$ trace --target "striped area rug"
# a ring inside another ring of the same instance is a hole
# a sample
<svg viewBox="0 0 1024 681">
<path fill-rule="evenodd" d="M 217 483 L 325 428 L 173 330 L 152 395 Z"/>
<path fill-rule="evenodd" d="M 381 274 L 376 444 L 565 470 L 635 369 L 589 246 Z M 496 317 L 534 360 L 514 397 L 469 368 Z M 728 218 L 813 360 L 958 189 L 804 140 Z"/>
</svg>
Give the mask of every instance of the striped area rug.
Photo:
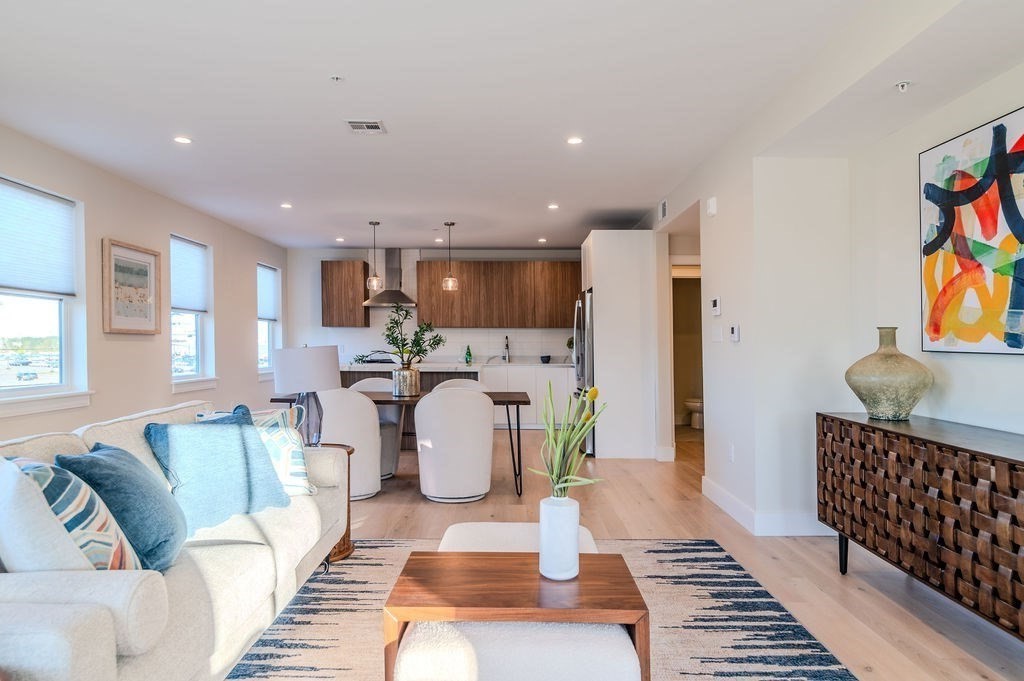
<svg viewBox="0 0 1024 681">
<path fill-rule="evenodd" d="M 671 679 L 731 679 L 855 681 L 855 677 L 737 562 L 713 540 L 599 540 L 600 551 L 624 555 L 651 611 L 652 676 L 655 681 Z M 280 617 L 235 667 L 228 679 L 376 681 L 383 678 L 381 608 L 410 551 L 436 549 L 434 540 L 358 540 L 354 555 L 333 567 L 329 575 L 312 577 Z"/>
</svg>

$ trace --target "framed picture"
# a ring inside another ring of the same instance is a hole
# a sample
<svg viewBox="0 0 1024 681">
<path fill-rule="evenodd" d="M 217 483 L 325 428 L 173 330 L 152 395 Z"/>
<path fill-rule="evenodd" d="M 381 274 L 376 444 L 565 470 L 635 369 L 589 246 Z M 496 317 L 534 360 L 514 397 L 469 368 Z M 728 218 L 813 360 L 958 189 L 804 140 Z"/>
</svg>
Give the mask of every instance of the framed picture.
<svg viewBox="0 0 1024 681">
<path fill-rule="evenodd" d="M 103 332 L 108 333 L 141 334 L 158 334 L 161 328 L 160 257 L 159 252 L 112 239 L 106 238 L 102 241 L 103 311 Z"/>
<path fill-rule="evenodd" d="M 1019 109 L 919 154 L 922 344 L 924 351 L 1012 354 L 1024 354 L 1024 213 L 1024 109 Z"/>
</svg>

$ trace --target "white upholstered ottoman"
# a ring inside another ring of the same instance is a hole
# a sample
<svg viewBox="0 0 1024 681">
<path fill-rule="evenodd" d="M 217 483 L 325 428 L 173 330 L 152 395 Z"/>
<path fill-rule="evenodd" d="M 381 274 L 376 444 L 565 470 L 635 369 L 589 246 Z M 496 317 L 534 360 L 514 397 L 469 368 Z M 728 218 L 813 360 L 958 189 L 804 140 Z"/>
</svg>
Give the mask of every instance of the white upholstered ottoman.
<svg viewBox="0 0 1024 681">
<path fill-rule="evenodd" d="M 505 622 L 420 622 L 410 624 L 401 641 L 395 668 L 394 681 L 639 681 L 641 674 L 636 651 L 628 633 L 621 625 Z M 445 531 L 438 551 L 485 551 L 537 552 L 539 544 L 539 526 L 535 523 L 497 523 L 479 522 L 452 525 Z M 590 530 L 580 527 L 580 550 L 584 553 L 598 553 Z"/>
</svg>

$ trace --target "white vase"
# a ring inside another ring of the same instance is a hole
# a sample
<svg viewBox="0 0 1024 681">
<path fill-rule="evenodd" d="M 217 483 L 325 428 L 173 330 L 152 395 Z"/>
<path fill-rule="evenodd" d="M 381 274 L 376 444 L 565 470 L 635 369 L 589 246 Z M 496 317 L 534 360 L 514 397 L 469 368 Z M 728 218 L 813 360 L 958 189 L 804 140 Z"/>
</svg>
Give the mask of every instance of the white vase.
<svg viewBox="0 0 1024 681">
<path fill-rule="evenodd" d="M 553 580 L 567 580 L 575 578 L 579 572 L 579 503 L 569 497 L 548 497 L 540 501 L 539 569 L 543 576 Z"/>
</svg>

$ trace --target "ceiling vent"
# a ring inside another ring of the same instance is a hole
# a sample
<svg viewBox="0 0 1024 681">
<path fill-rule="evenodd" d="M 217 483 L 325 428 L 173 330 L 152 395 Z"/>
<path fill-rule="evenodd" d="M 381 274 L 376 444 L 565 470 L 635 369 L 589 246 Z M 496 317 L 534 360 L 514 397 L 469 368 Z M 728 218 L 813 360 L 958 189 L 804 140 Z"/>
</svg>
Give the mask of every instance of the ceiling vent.
<svg viewBox="0 0 1024 681">
<path fill-rule="evenodd" d="M 382 135 L 387 133 L 382 121 L 352 120 L 347 122 L 353 134 L 362 135 Z"/>
</svg>

